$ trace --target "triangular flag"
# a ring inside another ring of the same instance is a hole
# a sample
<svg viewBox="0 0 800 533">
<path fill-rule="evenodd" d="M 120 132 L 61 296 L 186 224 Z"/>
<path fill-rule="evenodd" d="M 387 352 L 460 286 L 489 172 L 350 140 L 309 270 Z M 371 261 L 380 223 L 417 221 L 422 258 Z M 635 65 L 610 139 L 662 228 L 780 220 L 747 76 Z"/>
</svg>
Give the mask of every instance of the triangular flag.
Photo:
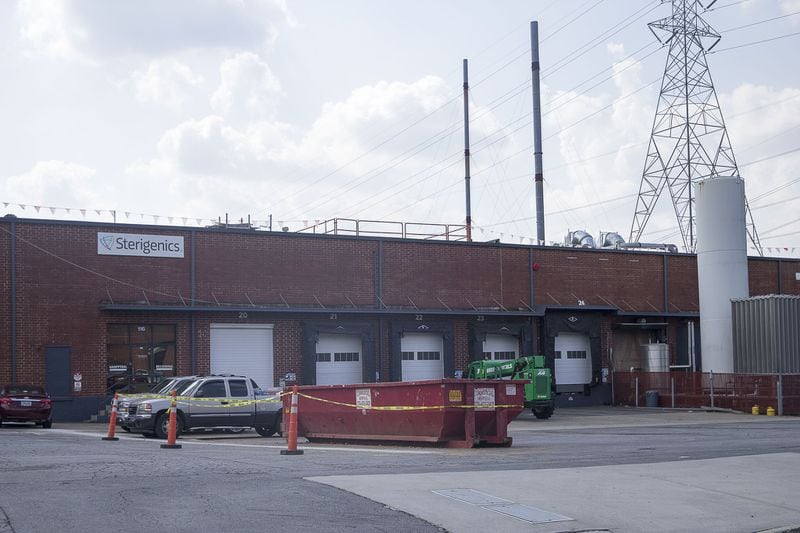
<svg viewBox="0 0 800 533">
<path fill-rule="evenodd" d="M 39 210 L 40 212 L 41 206 L 34 206 L 35 209 L 38 214 Z"/>
<path fill-rule="evenodd" d="M 124 213 L 127 220 L 128 217 L 129 219 L 130 213 L 130 212 L 126 212 Z"/>
<path fill-rule="evenodd" d="M 86 213 L 86 209 L 80 209 L 81 214 L 85 217 Z"/>
</svg>

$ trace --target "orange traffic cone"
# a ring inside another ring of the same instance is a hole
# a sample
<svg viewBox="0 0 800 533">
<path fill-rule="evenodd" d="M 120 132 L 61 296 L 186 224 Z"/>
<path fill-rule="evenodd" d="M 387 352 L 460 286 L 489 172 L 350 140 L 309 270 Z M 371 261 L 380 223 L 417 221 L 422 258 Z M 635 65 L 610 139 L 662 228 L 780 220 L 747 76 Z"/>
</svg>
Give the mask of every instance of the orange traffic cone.
<svg viewBox="0 0 800 533">
<path fill-rule="evenodd" d="M 177 403 L 176 396 L 177 392 L 174 388 L 171 394 L 172 398 L 169 415 L 168 433 L 167 444 L 163 444 L 159 447 L 169 449 L 177 449 L 182 448 L 182 445 L 176 444 L 177 432 L 177 413 L 176 415 L 177 407 L 176 408 Z"/>
<path fill-rule="evenodd" d="M 291 405 L 289 421 L 289 426 L 287 440 L 287 449 L 279 451 L 281 455 L 302 455 L 305 451 L 297 449 L 298 404 L 298 389 L 297 385 L 293 385 L 292 390 Z"/>
<path fill-rule="evenodd" d="M 112 401 L 112 408 L 110 417 L 108 433 L 106 437 L 102 437 L 102 440 L 113 441 L 118 441 L 120 438 L 115 437 L 115 433 L 117 414 L 118 395 L 116 392 Z"/>
</svg>

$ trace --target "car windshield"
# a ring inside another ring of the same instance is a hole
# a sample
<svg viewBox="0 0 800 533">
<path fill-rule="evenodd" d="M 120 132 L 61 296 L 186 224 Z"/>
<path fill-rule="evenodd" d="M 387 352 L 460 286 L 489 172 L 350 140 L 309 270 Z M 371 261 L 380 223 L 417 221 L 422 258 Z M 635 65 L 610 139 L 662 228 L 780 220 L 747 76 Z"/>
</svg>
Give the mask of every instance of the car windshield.
<svg viewBox="0 0 800 533">
<path fill-rule="evenodd" d="M 25 385 L 10 385 L 5 388 L 6 394 L 24 394 L 45 395 L 45 392 L 43 388 L 39 386 Z"/>
<path fill-rule="evenodd" d="M 169 378 L 160 381 L 154 385 L 150 388 L 149 392 L 154 393 L 159 393 L 163 392 L 167 390 L 171 390 L 173 384 L 176 380 L 173 378 Z"/>
<path fill-rule="evenodd" d="M 181 395 L 190 385 L 194 383 L 195 379 L 186 379 L 178 382 L 177 386 L 175 387 L 178 395 Z"/>
</svg>

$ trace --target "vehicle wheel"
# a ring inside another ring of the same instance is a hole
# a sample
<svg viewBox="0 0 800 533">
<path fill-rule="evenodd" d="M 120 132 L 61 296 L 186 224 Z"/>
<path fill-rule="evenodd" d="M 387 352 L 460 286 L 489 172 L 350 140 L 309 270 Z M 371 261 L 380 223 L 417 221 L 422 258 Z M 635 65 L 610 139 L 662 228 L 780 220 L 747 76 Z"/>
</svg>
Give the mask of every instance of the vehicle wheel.
<svg viewBox="0 0 800 533">
<path fill-rule="evenodd" d="M 125 426 L 120 426 L 122 430 L 126 432 L 126 433 L 130 433 L 131 431 L 131 429 L 129 427 Z"/>
<path fill-rule="evenodd" d="M 552 415 L 554 411 L 554 407 L 546 407 L 538 409 L 534 408 L 533 407 L 532 411 L 534 415 L 537 419 L 549 419 Z"/>
<path fill-rule="evenodd" d="M 278 431 L 274 427 L 267 425 L 258 425 L 254 427 L 258 434 L 263 437 L 270 437 L 274 435 Z"/>
<path fill-rule="evenodd" d="M 164 439 L 168 439 L 169 417 L 168 413 L 160 413 L 155 422 L 154 430 L 157 438 Z M 176 438 L 179 437 L 182 432 L 182 424 L 180 416 L 176 416 Z"/>
<path fill-rule="evenodd" d="M 244 432 L 247 428 L 226 428 L 223 432 L 236 434 L 239 433 Z"/>
<path fill-rule="evenodd" d="M 42 423 L 42 427 L 45 428 L 51 428 L 52 426 L 52 419 L 48 419 Z"/>
<path fill-rule="evenodd" d="M 279 431 L 281 423 L 282 416 L 282 412 L 279 412 L 274 419 L 273 424 L 269 425 L 259 425 L 255 426 L 255 429 L 258 434 L 263 437 L 270 437 L 274 435 Z"/>
</svg>

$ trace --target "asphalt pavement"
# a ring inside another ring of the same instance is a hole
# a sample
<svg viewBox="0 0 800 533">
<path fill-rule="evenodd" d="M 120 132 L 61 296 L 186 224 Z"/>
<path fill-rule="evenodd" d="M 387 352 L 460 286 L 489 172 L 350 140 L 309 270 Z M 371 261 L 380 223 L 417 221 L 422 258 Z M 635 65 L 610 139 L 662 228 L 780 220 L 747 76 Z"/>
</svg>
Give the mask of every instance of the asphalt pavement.
<svg viewBox="0 0 800 533">
<path fill-rule="evenodd" d="M 515 444 L 510 448 L 457 449 L 300 443 L 305 455 L 288 458 L 278 453 L 287 446 L 284 438 L 259 438 L 253 430 L 237 434 L 205 432 L 183 436 L 181 450 L 160 450 L 160 441 L 118 432 L 119 442 L 101 441 L 107 427 L 100 424 L 55 424 L 52 430 L 6 425 L 0 430 L 0 533 L 170 531 L 403 531 L 588 532 L 692 531 L 713 532 L 800 531 L 800 418 L 756 416 L 714 411 L 602 407 L 562 409 L 546 422 L 525 413 L 508 427 Z"/>
</svg>

